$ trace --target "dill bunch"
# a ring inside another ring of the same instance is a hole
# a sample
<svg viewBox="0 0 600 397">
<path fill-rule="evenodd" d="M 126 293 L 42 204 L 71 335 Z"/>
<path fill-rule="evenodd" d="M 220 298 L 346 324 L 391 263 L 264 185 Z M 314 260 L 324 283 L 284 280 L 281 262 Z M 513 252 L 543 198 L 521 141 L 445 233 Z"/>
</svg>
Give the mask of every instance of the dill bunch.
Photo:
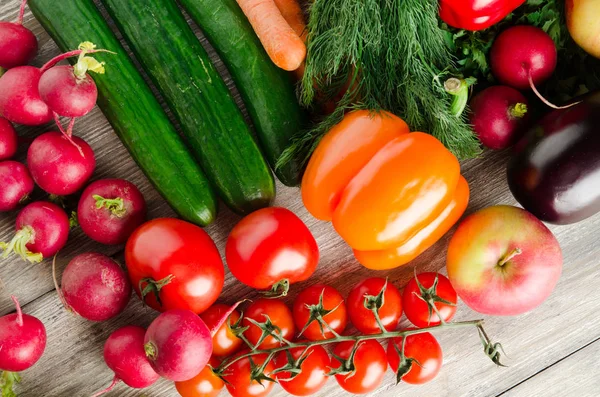
<svg viewBox="0 0 600 397">
<path fill-rule="evenodd" d="M 306 107 L 315 107 L 335 98 L 338 103 L 333 113 L 320 119 L 313 128 L 298 135 L 279 160 L 279 164 L 283 164 L 293 158 L 307 162 L 323 135 L 343 118 L 344 112 L 350 109 L 385 110 L 401 116 L 413 129 L 431 133 L 460 159 L 473 158 L 482 150 L 463 114 L 457 116 L 451 112 L 452 96 L 445 92 L 441 79 L 455 68 L 445 33 L 438 25 L 438 0 L 314 0 L 309 7 L 307 55 L 305 72 L 299 91 L 300 102 Z"/>
</svg>

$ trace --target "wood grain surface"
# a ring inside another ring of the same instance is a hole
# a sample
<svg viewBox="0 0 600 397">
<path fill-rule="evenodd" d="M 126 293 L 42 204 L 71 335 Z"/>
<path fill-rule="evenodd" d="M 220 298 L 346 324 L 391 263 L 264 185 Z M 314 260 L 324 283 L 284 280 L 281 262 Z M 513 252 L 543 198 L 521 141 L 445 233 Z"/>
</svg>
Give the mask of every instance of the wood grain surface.
<svg viewBox="0 0 600 397">
<path fill-rule="evenodd" d="M 506 368 L 496 367 L 484 354 L 475 330 L 442 330 L 437 335 L 444 351 L 444 366 L 435 381 L 423 386 L 394 385 L 393 375 L 390 370 L 383 385 L 370 395 L 379 396 L 599 396 L 600 390 L 600 278 L 597 271 L 600 260 L 600 215 L 575 225 L 551 228 L 560 242 L 564 253 L 563 275 L 551 297 L 533 312 L 515 317 L 486 317 L 486 330 L 494 340 L 502 342 L 507 353 Z M 103 343 L 111 332 L 127 324 L 148 325 L 158 314 L 145 306 L 134 296 L 125 312 L 107 323 L 91 323 L 65 312 L 59 301 L 52 281 L 50 261 L 33 265 L 11 258 L 0 262 L 0 316 L 14 310 L 9 295 L 18 296 L 26 312 L 40 318 L 48 329 L 48 344 L 44 357 L 32 368 L 22 373 L 23 383 L 16 389 L 21 397 L 88 396 L 108 385 L 113 377 L 102 358 Z M 330 224 L 313 219 L 303 207 L 298 190 L 278 184 L 277 205 L 289 208 L 301 217 L 315 235 L 321 251 L 320 265 L 314 276 L 306 282 L 293 286 L 288 304 L 304 286 L 320 283 L 332 284 L 345 296 L 352 286 L 365 277 L 374 275 L 388 277 L 398 288 L 406 284 L 416 267 L 418 271 L 444 270 L 445 253 L 450 233 L 412 263 L 395 270 L 375 273 L 364 268 L 355 261 L 350 250 L 334 231 Z M 93 180 L 109 177 L 125 178 L 139 186 L 148 202 L 150 217 L 173 216 L 173 212 L 151 186 L 125 150 L 98 109 L 94 109 L 89 115 L 77 122 L 75 132 L 91 145 L 97 155 L 97 168 Z M 467 213 L 495 204 L 515 204 L 505 182 L 506 153 L 493 153 L 488 151 L 481 158 L 463 163 L 462 170 L 471 187 L 472 197 Z M 88 251 L 97 251 L 113 256 L 122 262 L 122 247 L 100 246 L 75 229 L 57 261 L 59 274 L 73 255 Z M 27 10 L 24 24 L 38 36 L 41 51 L 33 64 L 39 65 L 58 53 L 58 49 Z M 222 206 L 217 222 L 206 229 L 222 252 L 227 235 L 239 218 Z M 178 396 L 171 383 L 163 380 L 143 392 L 120 385 L 109 396 Z M 251 298 L 257 295 L 228 274 L 220 302 L 231 303 L 241 298 Z M 0 242 L 9 239 L 14 231 L 16 212 L 0 214 Z M 0 20 L 15 20 L 20 0 L 1 0 L 0 5 Z M 334 397 L 346 395 L 333 379 L 317 395 Z M 17 127 L 20 136 L 32 138 L 54 126 L 35 128 Z M 460 304 L 457 319 L 462 320 L 482 317 Z M 287 395 L 277 386 L 272 395 L 277 397 Z M 22 147 L 17 157 L 24 162 L 26 148 Z M 42 192 L 36 192 L 34 199 L 44 199 Z"/>
</svg>

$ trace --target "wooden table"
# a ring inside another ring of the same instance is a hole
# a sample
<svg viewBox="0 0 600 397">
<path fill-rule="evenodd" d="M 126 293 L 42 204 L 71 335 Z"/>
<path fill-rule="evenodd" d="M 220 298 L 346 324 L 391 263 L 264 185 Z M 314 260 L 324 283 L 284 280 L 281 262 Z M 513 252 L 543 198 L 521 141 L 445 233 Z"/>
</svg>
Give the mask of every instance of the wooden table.
<svg viewBox="0 0 600 397">
<path fill-rule="evenodd" d="M 386 396 L 600 396 L 600 279 L 597 267 L 600 261 L 600 214 L 576 225 L 552 228 L 564 250 L 564 268 L 562 277 L 551 297 L 533 312 L 515 317 L 486 317 L 486 329 L 492 338 L 503 343 L 508 357 L 505 361 L 509 368 L 497 368 L 484 354 L 475 330 L 449 330 L 437 334 L 444 351 L 444 365 L 438 377 L 430 383 L 420 387 L 405 385 L 394 386 L 393 373 L 389 371 L 383 385 L 371 395 Z M 107 386 L 113 377 L 103 361 L 102 350 L 104 342 L 112 331 L 127 324 L 147 326 L 157 314 L 146 307 L 134 296 L 124 313 L 105 323 L 92 323 L 69 314 L 61 305 L 52 282 L 50 260 L 32 266 L 13 257 L 0 263 L 0 316 L 14 311 L 10 294 L 18 296 L 26 312 L 40 318 L 47 327 L 48 343 L 44 356 L 33 368 L 22 373 L 23 383 L 17 388 L 21 397 L 87 396 Z M 305 286 L 321 282 L 331 283 L 345 295 L 358 280 L 375 275 L 355 262 L 350 250 L 327 223 L 315 220 L 303 208 L 298 188 L 287 188 L 278 183 L 277 205 L 289 208 L 304 220 L 315 235 L 323 257 L 315 275 L 307 282 L 294 286 L 288 302 Z M 112 177 L 125 178 L 140 187 L 148 203 L 150 217 L 173 216 L 173 212 L 152 187 L 128 154 L 99 110 L 95 108 L 89 115 L 77 122 L 75 132 L 89 143 L 96 153 L 98 167 L 92 179 Z M 516 204 L 505 182 L 506 153 L 493 153 L 488 151 L 481 158 L 463 163 L 463 173 L 471 185 L 472 197 L 467 213 L 495 204 Z M 419 271 L 444 270 L 447 236 L 409 265 L 390 271 L 376 273 L 401 287 L 411 278 L 414 266 Z M 94 243 L 79 230 L 75 230 L 57 262 L 59 274 L 73 255 L 88 251 L 102 252 L 122 262 L 122 247 L 107 247 Z M 222 252 L 227 235 L 239 218 L 222 206 L 217 222 L 206 229 Z M 39 39 L 40 53 L 34 64 L 39 65 L 58 53 L 58 49 L 28 11 L 25 17 L 25 25 L 33 30 Z M 177 396 L 171 382 L 161 380 L 151 388 L 141 391 L 119 385 L 111 396 Z M 251 298 L 257 295 L 228 274 L 220 302 L 232 303 L 240 298 Z M 5 241 L 12 236 L 16 212 L 0 215 L 0 241 Z M 0 7 L 0 20 L 15 20 L 20 0 L 2 0 Z M 346 395 L 333 379 L 318 395 L 331 397 Z M 53 126 L 35 128 L 18 128 L 20 135 L 33 138 Z M 461 303 L 457 320 L 481 318 Z M 21 148 L 17 160 L 25 161 L 25 149 Z M 286 394 L 277 386 L 275 396 Z M 44 196 L 38 192 L 34 198 L 40 200 Z"/>
</svg>

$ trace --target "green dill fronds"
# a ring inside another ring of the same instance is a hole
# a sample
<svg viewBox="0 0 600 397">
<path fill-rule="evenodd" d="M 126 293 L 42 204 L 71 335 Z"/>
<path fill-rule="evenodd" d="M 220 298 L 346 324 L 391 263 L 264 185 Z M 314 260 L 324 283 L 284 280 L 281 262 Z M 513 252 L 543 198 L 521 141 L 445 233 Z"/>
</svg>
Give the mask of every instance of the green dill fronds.
<svg viewBox="0 0 600 397">
<path fill-rule="evenodd" d="M 307 57 L 305 72 L 300 89 L 300 102 L 305 106 L 315 107 L 333 99 L 337 99 L 337 106 L 333 113 L 320 120 L 313 128 L 298 135 L 279 160 L 278 165 L 284 164 L 292 158 L 300 159 L 305 164 L 325 133 L 342 120 L 345 112 L 352 109 L 387 110 L 403 118 L 413 130 L 419 130 L 430 133 L 437 138 L 460 159 L 475 157 L 480 153 L 479 143 L 462 115 L 454 116 L 451 111 L 452 97 L 444 91 L 442 77 L 455 67 L 445 31 L 438 26 L 438 0 L 314 0 L 309 9 Z"/>
</svg>

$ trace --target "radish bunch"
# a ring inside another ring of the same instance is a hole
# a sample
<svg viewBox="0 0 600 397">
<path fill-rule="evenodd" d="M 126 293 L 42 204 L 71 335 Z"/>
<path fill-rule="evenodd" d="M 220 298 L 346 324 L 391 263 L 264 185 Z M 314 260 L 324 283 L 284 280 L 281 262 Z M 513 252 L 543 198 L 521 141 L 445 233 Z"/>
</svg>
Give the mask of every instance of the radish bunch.
<svg viewBox="0 0 600 397">
<path fill-rule="evenodd" d="M 13 384 L 18 382 L 20 379 L 17 372 L 23 371 L 33 366 L 41 357 L 45 349 L 47 336 L 45 328 L 42 322 L 35 317 L 22 313 L 19 303 L 15 296 L 11 296 L 16 308 L 16 313 L 0 317 L 0 345 L 1 349 L 0 360 L 0 381 L 0 395 L 12 395 Z"/>
<path fill-rule="evenodd" d="M 87 54 L 105 51 L 96 49 L 94 44 L 89 42 L 82 42 L 78 49 L 55 57 L 40 68 L 29 66 L 18 66 L 7 71 L 0 79 L 0 91 L 4 93 L 0 99 L 0 113 L 7 119 L 13 122 L 26 125 L 41 125 L 61 116 L 74 118 L 83 116 L 89 112 L 95 104 L 97 97 L 97 88 L 87 71 L 104 74 L 104 65 Z M 55 66 L 59 62 L 72 56 L 78 56 L 78 62 L 73 66 L 66 65 Z M 72 123 L 67 133 L 70 137 Z M 63 129 L 59 122 L 59 128 Z"/>
<path fill-rule="evenodd" d="M 107 340 L 104 350 L 104 358 L 107 365 L 115 374 L 112 384 L 106 389 L 92 396 L 97 397 L 112 390 L 118 382 L 122 381 L 132 388 L 143 388 L 151 385 L 161 376 L 172 381 L 182 381 L 189 380 L 199 374 L 209 361 L 212 353 L 212 337 L 225 322 L 239 304 L 235 304 L 225 312 L 219 320 L 210 329 L 201 318 L 191 311 L 178 309 L 166 311 L 158 316 L 146 330 L 133 326 L 128 326 L 115 331 Z"/>
</svg>

